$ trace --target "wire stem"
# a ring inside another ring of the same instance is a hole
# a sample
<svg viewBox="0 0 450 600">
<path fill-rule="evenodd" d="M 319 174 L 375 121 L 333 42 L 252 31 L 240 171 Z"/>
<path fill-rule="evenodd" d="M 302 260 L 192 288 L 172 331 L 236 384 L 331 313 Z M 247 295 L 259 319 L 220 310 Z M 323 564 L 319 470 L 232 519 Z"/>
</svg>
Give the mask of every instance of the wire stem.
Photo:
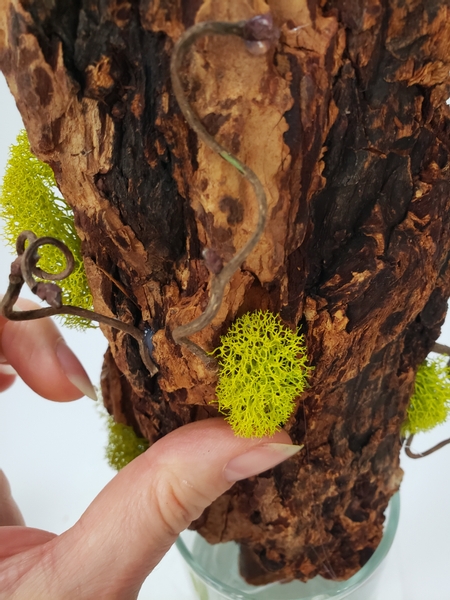
<svg viewBox="0 0 450 600">
<path fill-rule="evenodd" d="M 133 326 L 116 319 L 80 307 L 63 304 L 61 290 L 55 283 L 38 282 L 34 277 L 38 277 L 47 281 L 59 281 L 69 276 L 74 268 L 74 258 L 68 247 L 62 241 L 47 236 L 38 239 L 32 231 L 24 231 L 18 236 L 16 245 L 18 256 L 11 265 L 11 271 L 8 288 L 0 303 L 0 314 L 11 321 L 26 321 L 64 314 L 73 315 L 107 325 L 113 328 L 120 330 L 134 338 L 138 343 L 141 358 L 152 377 L 159 370 L 151 358 L 144 341 L 144 332 Z M 49 273 L 37 267 L 39 256 L 37 252 L 38 248 L 45 245 L 53 245 L 63 253 L 66 260 L 66 268 L 58 274 Z M 47 302 L 51 307 L 22 311 L 15 311 L 14 306 L 25 282 L 30 287 L 31 291 Z M 28 246 L 24 247 L 27 240 Z"/>
<path fill-rule="evenodd" d="M 436 342 L 433 346 L 431 350 L 433 352 L 445 355 L 450 355 L 450 346 L 449 346 L 442 344 Z"/>
<path fill-rule="evenodd" d="M 174 48 L 171 59 L 171 75 L 173 90 L 181 110 L 189 124 L 203 142 L 239 171 L 242 176 L 252 185 L 256 198 L 258 211 L 258 217 L 255 229 L 249 240 L 219 272 L 212 275 L 210 295 L 208 304 L 204 312 L 198 317 L 189 323 L 176 327 L 172 333 L 175 343 L 184 344 L 192 352 L 203 360 L 210 367 L 215 366 L 215 360 L 196 344 L 187 338 L 208 326 L 218 312 L 223 300 L 225 288 L 234 274 L 257 244 L 264 230 L 267 219 L 267 201 L 264 189 L 260 181 L 253 171 L 219 143 L 209 134 L 194 111 L 186 97 L 179 74 L 182 66 L 183 60 L 191 46 L 201 37 L 208 35 L 232 35 L 247 39 L 255 39 L 255 30 L 251 28 L 259 20 L 259 24 L 264 20 L 264 34 L 258 35 L 258 39 L 271 40 L 274 36 L 273 23 L 269 17 L 263 15 L 247 21 L 241 21 L 233 23 L 221 22 L 207 22 L 196 24 L 185 32 L 179 39 Z"/>
<path fill-rule="evenodd" d="M 425 451 L 418 453 L 413 452 L 411 449 L 411 445 L 414 438 L 414 434 L 411 434 L 406 441 L 405 448 L 405 452 L 407 456 L 413 459 L 417 459 L 422 458 L 431 454 L 439 450 L 450 443 L 450 438 L 443 441 L 437 444 L 431 448 Z"/>
</svg>

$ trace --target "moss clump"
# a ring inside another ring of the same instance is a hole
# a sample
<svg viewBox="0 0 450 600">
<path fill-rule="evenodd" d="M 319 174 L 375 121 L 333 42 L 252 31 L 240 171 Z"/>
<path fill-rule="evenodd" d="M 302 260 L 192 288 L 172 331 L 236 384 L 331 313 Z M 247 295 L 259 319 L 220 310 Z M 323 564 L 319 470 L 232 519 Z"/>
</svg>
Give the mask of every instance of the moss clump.
<svg viewBox="0 0 450 600">
<path fill-rule="evenodd" d="M 116 423 L 112 417 L 108 415 L 108 432 L 109 436 L 106 451 L 106 458 L 110 466 L 114 469 L 118 471 L 127 465 L 134 459 L 148 449 L 149 445 L 148 441 L 143 438 L 139 438 L 131 427 L 120 423 Z"/>
<path fill-rule="evenodd" d="M 59 239 L 67 245 L 75 258 L 75 266 L 71 276 L 58 283 L 62 290 L 63 302 L 92 310 L 92 299 L 83 264 L 81 250 L 81 242 L 75 230 L 73 214 L 70 208 L 59 193 L 52 169 L 47 165 L 36 158 L 31 151 L 26 132 L 24 130 L 19 133 L 16 144 L 10 146 L 9 157 L 0 192 L 0 216 L 4 221 L 4 239 L 14 250 L 18 235 L 24 230 L 31 230 L 36 236 L 51 236 Z M 39 249 L 40 257 L 39 266 L 44 270 L 51 273 L 58 273 L 65 268 L 65 258 L 59 250 L 51 246 L 45 246 Z M 72 315 L 62 315 L 62 319 L 67 326 L 78 328 L 92 327 L 91 322 Z"/>
<path fill-rule="evenodd" d="M 269 312 L 258 311 L 253 313 L 248 313 L 237 319 L 225 336 L 221 336 L 221 344 L 213 353 L 219 360 L 219 380 L 216 392 L 219 411 L 225 415 L 236 435 L 243 437 L 260 437 L 274 434 L 293 412 L 295 405 L 294 400 L 305 388 L 312 367 L 307 367 L 307 359 L 304 336 L 285 327 L 278 317 Z"/>
<path fill-rule="evenodd" d="M 402 427 L 402 435 L 406 436 L 412 434 L 428 431 L 447 420 L 450 410 L 450 369 L 447 365 L 447 358 L 441 356 L 434 359 L 426 359 L 419 368 L 416 375 L 414 394 L 411 398 L 407 413 L 407 417 Z"/>
</svg>

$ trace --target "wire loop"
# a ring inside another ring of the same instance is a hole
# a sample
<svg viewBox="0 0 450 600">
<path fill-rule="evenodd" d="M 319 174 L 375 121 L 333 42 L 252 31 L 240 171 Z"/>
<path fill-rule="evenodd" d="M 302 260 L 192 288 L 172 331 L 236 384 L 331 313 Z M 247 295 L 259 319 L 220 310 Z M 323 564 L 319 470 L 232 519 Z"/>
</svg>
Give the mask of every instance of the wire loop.
<svg viewBox="0 0 450 600">
<path fill-rule="evenodd" d="M 96 312 L 70 305 L 64 305 L 62 301 L 62 289 L 53 281 L 61 281 L 72 273 L 75 263 L 73 255 L 67 246 L 61 241 L 55 238 L 47 236 L 39 238 L 31 231 L 24 231 L 17 237 L 16 248 L 18 257 L 12 262 L 8 288 L 3 298 L 0 302 L 0 314 L 6 318 L 15 321 L 32 320 L 62 314 L 69 314 L 104 324 L 130 335 L 138 342 L 139 350 L 142 361 L 152 376 L 158 372 L 158 368 L 152 359 L 144 341 L 144 333 L 134 326 Z M 38 249 L 45 245 L 50 245 L 55 247 L 63 253 L 66 261 L 66 266 L 59 274 L 48 273 L 37 266 L 39 259 Z M 22 311 L 15 311 L 14 307 L 24 283 L 41 299 L 46 301 L 51 307 Z M 37 281 L 35 277 L 45 280 Z"/>
</svg>

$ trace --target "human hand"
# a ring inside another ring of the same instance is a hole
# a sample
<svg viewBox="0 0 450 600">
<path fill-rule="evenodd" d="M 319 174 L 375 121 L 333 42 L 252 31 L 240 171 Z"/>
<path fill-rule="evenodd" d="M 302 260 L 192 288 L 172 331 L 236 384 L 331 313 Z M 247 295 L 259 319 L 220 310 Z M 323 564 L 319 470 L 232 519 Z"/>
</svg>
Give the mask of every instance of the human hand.
<svg viewBox="0 0 450 600">
<path fill-rule="evenodd" d="M 292 445 L 287 433 L 281 431 L 271 438 L 252 440 L 235 437 L 229 426 L 221 419 L 211 419 L 184 426 L 155 443 L 152 447 L 119 472 L 97 497 L 74 526 L 59 536 L 38 529 L 26 528 L 19 510 L 12 498 L 6 477 L 0 472 L 0 600 L 125 599 L 136 598 L 143 581 L 164 555 L 181 532 L 236 481 L 264 471 L 293 455 L 300 448 Z M 56 326 L 49 319 L 26 322 L 8 322 L 0 317 L 0 392 L 10 386 L 16 376 L 7 370 L 11 366 L 31 388 L 43 397 L 56 401 L 69 401 L 79 398 L 84 393 L 93 394 L 93 388 L 81 364 L 65 344 Z M 26 301 L 22 301 L 22 308 L 27 308 Z"/>
</svg>

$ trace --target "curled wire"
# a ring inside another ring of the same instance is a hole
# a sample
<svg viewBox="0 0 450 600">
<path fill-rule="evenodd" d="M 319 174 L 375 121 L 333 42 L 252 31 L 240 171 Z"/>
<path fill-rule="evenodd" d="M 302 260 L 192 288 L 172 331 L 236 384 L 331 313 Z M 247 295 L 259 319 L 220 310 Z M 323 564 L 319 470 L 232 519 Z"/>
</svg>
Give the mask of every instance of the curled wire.
<svg viewBox="0 0 450 600">
<path fill-rule="evenodd" d="M 413 459 L 417 459 L 422 458 L 431 454 L 439 450 L 450 443 L 450 438 L 442 441 L 431 448 L 420 453 L 416 453 L 411 450 L 411 445 L 414 438 L 414 434 L 411 434 L 406 440 L 405 448 L 405 452 L 407 456 Z"/>
<path fill-rule="evenodd" d="M 24 231 L 17 238 L 16 247 L 18 256 L 11 265 L 8 288 L 0 303 L 0 314 L 9 320 L 18 321 L 32 320 L 62 314 L 68 314 L 95 321 L 119 330 L 133 337 L 138 343 L 141 358 L 152 377 L 158 372 L 158 368 L 152 360 L 145 344 L 144 333 L 137 328 L 121 321 L 80 307 L 63 304 L 61 288 L 53 281 L 60 281 L 71 274 L 75 264 L 73 256 L 68 247 L 58 239 L 46 236 L 39 238 L 31 231 Z M 66 261 L 66 267 L 60 272 L 55 274 L 46 272 L 37 266 L 39 259 L 38 249 L 45 245 L 52 245 L 62 252 Z M 24 283 L 28 285 L 32 292 L 51 306 L 32 310 L 15 311 L 14 307 Z M 44 281 L 39 281 L 34 278 L 44 279 Z"/>
<path fill-rule="evenodd" d="M 205 261 L 212 274 L 209 302 L 204 312 L 193 321 L 175 328 L 172 333 L 175 343 L 183 344 L 193 353 L 198 356 L 210 367 L 215 365 L 215 361 L 202 348 L 187 338 L 209 325 L 222 305 L 225 288 L 234 274 L 257 244 L 264 230 L 267 219 L 267 200 L 263 186 L 254 172 L 220 144 L 207 131 L 194 111 L 185 94 L 179 73 L 185 56 L 193 43 L 201 37 L 208 35 L 232 35 L 240 37 L 250 44 L 266 44 L 266 50 L 278 36 L 270 15 L 257 15 L 253 19 L 233 23 L 225 22 L 205 22 L 194 25 L 183 34 L 175 45 L 172 55 L 170 68 L 173 91 L 183 114 L 191 127 L 203 142 L 239 171 L 242 176 L 252 185 L 257 200 L 258 218 L 254 232 L 246 243 L 225 266 L 215 252 L 208 248 L 204 250 Z M 212 252 L 215 256 L 211 257 Z"/>
</svg>

